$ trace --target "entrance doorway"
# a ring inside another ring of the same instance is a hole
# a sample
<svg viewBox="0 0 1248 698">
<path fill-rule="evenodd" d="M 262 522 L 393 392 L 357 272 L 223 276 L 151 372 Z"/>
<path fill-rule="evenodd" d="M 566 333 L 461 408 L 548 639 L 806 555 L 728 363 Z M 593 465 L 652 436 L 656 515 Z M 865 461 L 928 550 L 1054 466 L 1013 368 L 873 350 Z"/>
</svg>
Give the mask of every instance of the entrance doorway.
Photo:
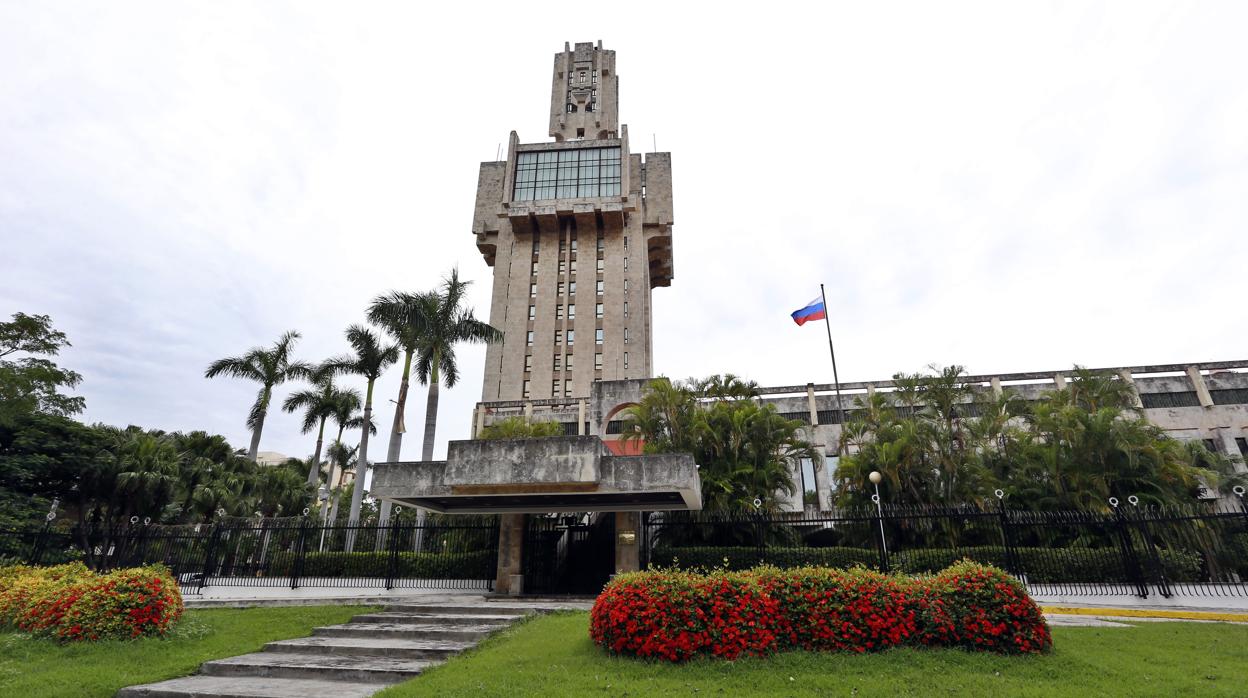
<svg viewBox="0 0 1248 698">
<path fill-rule="evenodd" d="M 615 515 L 611 511 L 591 514 L 580 513 L 551 516 L 530 515 L 526 524 L 523 559 L 524 591 L 530 594 L 597 595 L 610 578 L 615 568 Z"/>
</svg>

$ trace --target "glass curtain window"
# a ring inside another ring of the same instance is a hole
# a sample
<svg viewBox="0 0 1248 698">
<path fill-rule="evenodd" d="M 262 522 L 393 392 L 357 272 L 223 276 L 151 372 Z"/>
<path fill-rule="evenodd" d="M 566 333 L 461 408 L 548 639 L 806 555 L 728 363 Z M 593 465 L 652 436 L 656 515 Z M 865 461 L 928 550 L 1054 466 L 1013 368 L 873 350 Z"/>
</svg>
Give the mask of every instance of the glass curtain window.
<svg viewBox="0 0 1248 698">
<path fill-rule="evenodd" d="M 609 196 L 619 196 L 621 189 L 621 147 L 525 152 L 517 154 L 513 200 L 522 201 Z"/>
</svg>

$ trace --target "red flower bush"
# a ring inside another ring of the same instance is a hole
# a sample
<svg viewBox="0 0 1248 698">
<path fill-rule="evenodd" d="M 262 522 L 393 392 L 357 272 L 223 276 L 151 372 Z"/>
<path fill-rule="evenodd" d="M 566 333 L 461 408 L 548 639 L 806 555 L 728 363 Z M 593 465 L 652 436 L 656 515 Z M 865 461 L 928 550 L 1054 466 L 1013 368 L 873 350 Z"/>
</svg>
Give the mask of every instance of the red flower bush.
<svg viewBox="0 0 1248 698">
<path fill-rule="evenodd" d="M 96 574 L 80 563 L 43 568 L 15 567 L 0 570 L 0 627 L 8 627 L 67 640 L 124 639 L 168 633 L 183 611 L 183 602 L 177 585 L 167 569 L 159 566 L 119 570 L 105 574 Z"/>
<path fill-rule="evenodd" d="M 707 575 L 675 570 L 643 572 L 617 576 L 600 594 L 591 612 L 591 638 L 598 644 L 618 654 L 683 661 L 702 654 L 730 659 L 788 649 L 866 652 L 901 646 L 955 646 L 1008 653 L 1043 652 L 1051 647 L 1051 638 L 1041 612 L 1017 582 L 998 569 L 963 561 L 931 577 L 891 576 L 863 569 L 802 568 L 787 570 L 760 568 L 751 572 L 715 572 Z"/>
</svg>

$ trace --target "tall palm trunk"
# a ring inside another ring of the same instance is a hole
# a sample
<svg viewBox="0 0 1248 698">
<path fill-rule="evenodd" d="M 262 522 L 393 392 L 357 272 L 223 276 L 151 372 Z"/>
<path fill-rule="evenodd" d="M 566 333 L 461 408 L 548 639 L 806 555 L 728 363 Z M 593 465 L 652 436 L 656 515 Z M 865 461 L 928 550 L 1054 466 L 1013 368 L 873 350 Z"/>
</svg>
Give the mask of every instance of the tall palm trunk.
<svg viewBox="0 0 1248 698">
<path fill-rule="evenodd" d="M 366 397 L 363 413 L 363 424 L 360 444 L 357 457 L 357 475 L 353 492 L 348 524 L 352 524 L 356 527 L 349 530 L 344 552 L 352 552 L 359 524 L 359 519 L 368 464 L 367 458 L 374 385 L 374 381 L 370 379 L 367 386 Z"/>
<path fill-rule="evenodd" d="M 257 453 L 260 453 L 260 433 L 265 430 L 265 416 L 268 415 L 268 399 L 273 388 L 270 386 L 265 386 L 265 394 L 260 399 L 263 404 L 263 410 L 260 411 L 260 417 L 256 422 L 256 426 L 251 429 L 251 447 L 247 449 L 247 460 L 255 463 Z"/>
<path fill-rule="evenodd" d="M 318 436 L 312 461 L 310 465 L 307 479 L 307 483 L 312 486 L 316 486 L 319 481 L 319 472 L 320 460 L 323 444 L 323 437 L 326 417 L 321 416 L 318 431 Z"/>
<path fill-rule="evenodd" d="M 439 358 L 435 353 L 430 370 L 428 394 L 425 418 L 424 437 L 422 452 L 422 460 L 427 461 L 432 460 L 436 429 L 437 413 L 439 398 L 439 369 L 438 362 Z"/>
<path fill-rule="evenodd" d="M 429 382 L 422 450 L 422 461 L 432 461 L 436 430 L 437 413 L 439 398 L 439 356 L 435 353 L 430 367 Z M 424 533 L 424 527 L 426 520 L 426 513 L 424 509 L 418 509 L 417 516 L 417 529 L 414 545 L 414 549 L 418 552 L 423 549 Z"/>
<path fill-rule="evenodd" d="M 413 350 L 406 350 L 404 356 L 403 371 L 392 424 L 386 459 L 387 462 L 397 462 L 401 456 L 401 446 L 403 434 L 405 406 L 409 388 L 410 370 Z M 380 503 L 379 520 L 379 525 L 384 527 L 388 524 L 392 507 L 391 501 L 384 501 Z M 384 543 L 384 537 L 379 534 L 377 544 L 379 551 Z"/>
</svg>

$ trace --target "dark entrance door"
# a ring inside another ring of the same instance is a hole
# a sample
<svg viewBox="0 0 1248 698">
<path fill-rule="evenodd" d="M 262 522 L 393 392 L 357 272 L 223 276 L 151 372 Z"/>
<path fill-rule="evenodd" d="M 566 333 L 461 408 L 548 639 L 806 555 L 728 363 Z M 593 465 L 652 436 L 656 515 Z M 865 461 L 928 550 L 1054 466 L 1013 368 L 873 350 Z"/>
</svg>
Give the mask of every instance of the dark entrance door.
<svg viewBox="0 0 1248 698">
<path fill-rule="evenodd" d="M 615 517 L 613 513 L 563 515 L 556 517 L 530 516 L 527 522 L 523 553 L 524 591 L 529 594 L 597 595 L 610 578 L 615 565 Z"/>
</svg>

